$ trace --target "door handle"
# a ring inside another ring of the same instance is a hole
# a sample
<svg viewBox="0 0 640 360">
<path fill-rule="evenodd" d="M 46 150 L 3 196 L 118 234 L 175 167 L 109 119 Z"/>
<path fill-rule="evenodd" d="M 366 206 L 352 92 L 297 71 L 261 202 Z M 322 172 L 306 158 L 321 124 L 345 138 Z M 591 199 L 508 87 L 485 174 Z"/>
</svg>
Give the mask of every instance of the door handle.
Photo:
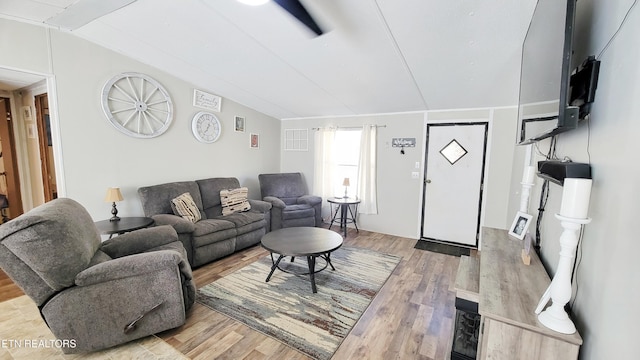
<svg viewBox="0 0 640 360">
<path fill-rule="evenodd" d="M 426 179 L 425 181 L 428 185 L 429 183 L 430 185 L 431 181 L 430 179 Z"/>
</svg>

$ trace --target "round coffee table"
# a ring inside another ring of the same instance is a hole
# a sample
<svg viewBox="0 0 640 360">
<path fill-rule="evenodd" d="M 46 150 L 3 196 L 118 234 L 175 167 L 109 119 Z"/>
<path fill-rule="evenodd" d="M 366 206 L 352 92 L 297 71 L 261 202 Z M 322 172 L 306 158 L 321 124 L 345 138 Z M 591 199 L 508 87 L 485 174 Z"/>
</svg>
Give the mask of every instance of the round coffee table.
<svg viewBox="0 0 640 360">
<path fill-rule="evenodd" d="M 342 246 L 343 240 L 342 236 L 336 232 L 321 228 L 311 227 L 294 227 L 290 228 L 284 228 L 270 232 L 263 236 L 261 240 L 261 245 L 266 249 L 271 252 L 272 261 L 273 265 L 270 272 L 265 281 L 268 282 L 273 274 L 276 268 L 285 271 L 279 265 L 282 259 L 287 256 L 294 258 L 298 256 L 303 256 L 307 258 L 310 278 L 313 293 L 317 293 L 315 281 L 315 273 L 323 270 L 330 265 L 333 271 L 335 269 L 330 260 L 330 254 L 334 251 Z M 317 257 L 323 258 L 328 263 L 323 267 L 316 270 L 315 266 Z M 279 254 L 278 260 L 274 260 L 273 254 Z"/>
</svg>

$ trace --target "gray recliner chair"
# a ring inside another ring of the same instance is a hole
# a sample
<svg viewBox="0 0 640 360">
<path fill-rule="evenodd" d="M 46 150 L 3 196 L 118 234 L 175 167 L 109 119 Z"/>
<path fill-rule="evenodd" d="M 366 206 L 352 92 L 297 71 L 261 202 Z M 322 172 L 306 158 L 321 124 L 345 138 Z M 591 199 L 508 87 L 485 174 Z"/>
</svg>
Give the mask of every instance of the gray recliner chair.
<svg viewBox="0 0 640 360">
<path fill-rule="evenodd" d="M 259 174 L 259 180 L 262 199 L 272 204 L 271 215 L 271 231 L 276 230 L 281 228 L 307 226 L 311 227 L 320 226 L 322 222 L 321 212 L 322 198 L 318 196 L 309 195 L 301 173 L 278 173 L 274 174 Z"/>
<path fill-rule="evenodd" d="M 62 340 L 74 340 L 72 345 L 61 348 L 66 353 L 89 352 L 114 346 L 182 325 L 186 318 L 186 312 L 194 303 L 195 287 L 185 251 L 172 226 L 160 226 L 127 233 L 103 242 L 88 212 L 76 201 L 66 198 L 60 198 L 40 206 L 0 226 L 0 266 L 11 278 L 38 306 L 43 318 L 56 338 Z"/>
</svg>

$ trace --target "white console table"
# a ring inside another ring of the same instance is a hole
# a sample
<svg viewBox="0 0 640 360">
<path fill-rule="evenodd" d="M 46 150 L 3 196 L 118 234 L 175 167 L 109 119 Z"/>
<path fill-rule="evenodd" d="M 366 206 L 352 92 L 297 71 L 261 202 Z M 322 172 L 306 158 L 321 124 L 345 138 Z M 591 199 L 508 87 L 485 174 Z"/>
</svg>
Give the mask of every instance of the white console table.
<svg viewBox="0 0 640 360">
<path fill-rule="evenodd" d="M 577 359 L 582 339 L 579 333 L 567 335 L 556 332 L 547 328 L 539 322 L 534 311 L 542 295 L 549 285 L 551 281 L 537 255 L 532 252 L 530 265 L 523 264 L 521 257 L 522 242 L 509 237 L 506 230 L 483 228 L 483 241 L 479 259 L 461 259 L 456 279 L 456 296 L 471 300 L 477 299 L 481 323 L 477 359 Z"/>
</svg>

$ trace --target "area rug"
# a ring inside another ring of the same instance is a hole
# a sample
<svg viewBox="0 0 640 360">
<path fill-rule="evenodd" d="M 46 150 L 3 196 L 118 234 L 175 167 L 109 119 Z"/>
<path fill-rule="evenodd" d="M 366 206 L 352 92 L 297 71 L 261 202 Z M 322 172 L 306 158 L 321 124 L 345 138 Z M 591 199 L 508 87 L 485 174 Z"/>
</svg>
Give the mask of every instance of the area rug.
<svg viewBox="0 0 640 360">
<path fill-rule="evenodd" d="M 281 262 L 281 266 L 291 272 L 276 271 L 269 282 L 264 282 L 272 265 L 270 256 L 266 256 L 198 290 L 197 301 L 284 343 L 313 358 L 321 360 L 329 359 L 353 327 L 399 263 L 399 257 L 365 249 L 342 247 L 331 254 L 331 261 L 336 270 L 332 271 L 330 267 L 316 274 L 317 293 L 312 293 L 309 275 L 297 275 L 289 272 L 302 273 L 308 270 L 306 258 L 296 258 L 294 262 L 290 262 L 289 257 Z M 318 259 L 317 266 L 324 266 L 324 260 Z"/>
<path fill-rule="evenodd" d="M 470 255 L 470 249 L 462 247 L 423 240 L 418 240 L 414 247 L 415 249 L 424 250 L 455 256 L 459 257 L 462 255 Z"/>
</svg>

